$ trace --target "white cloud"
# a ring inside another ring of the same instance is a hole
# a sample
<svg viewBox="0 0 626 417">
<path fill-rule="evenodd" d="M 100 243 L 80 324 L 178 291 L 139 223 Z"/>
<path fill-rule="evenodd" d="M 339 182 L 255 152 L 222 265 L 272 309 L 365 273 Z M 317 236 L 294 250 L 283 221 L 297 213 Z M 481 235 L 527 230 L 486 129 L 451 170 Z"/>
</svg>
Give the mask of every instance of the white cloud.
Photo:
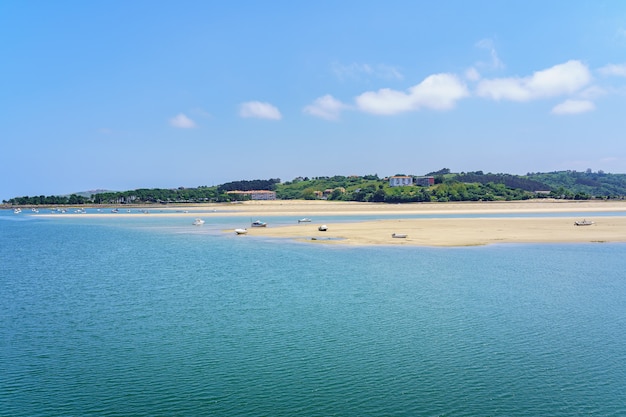
<svg viewBox="0 0 626 417">
<path fill-rule="evenodd" d="M 491 39 L 483 39 L 476 43 L 476 47 L 483 49 L 488 50 L 490 54 L 490 62 L 479 62 L 475 65 L 482 67 L 486 67 L 492 69 L 500 69 L 504 68 L 504 63 L 500 59 L 496 51 Z"/>
<path fill-rule="evenodd" d="M 551 112 L 553 114 L 561 115 L 572 114 L 576 114 L 588 112 L 594 110 L 595 106 L 593 102 L 586 100 L 566 100 L 553 108 Z"/>
<path fill-rule="evenodd" d="M 170 119 L 169 121 L 170 125 L 174 127 L 187 129 L 196 127 L 196 126 L 195 122 L 184 114 L 182 113 L 181 113 L 176 116 Z"/>
<path fill-rule="evenodd" d="M 478 71 L 475 67 L 469 67 L 465 72 L 465 77 L 467 80 L 474 81 L 478 81 L 481 77 L 480 73 Z"/>
<path fill-rule="evenodd" d="M 191 110 L 191 113 L 199 117 L 206 119 L 212 119 L 213 117 L 210 113 L 201 108 L 198 107 Z"/>
<path fill-rule="evenodd" d="M 361 74 L 371 74 L 374 70 L 367 64 L 360 64 L 354 63 L 346 65 L 335 62 L 331 64 L 331 69 L 335 76 L 340 79 L 351 78 L 357 78 Z"/>
<path fill-rule="evenodd" d="M 364 76 L 385 79 L 392 79 L 399 80 L 403 79 L 403 76 L 399 70 L 395 67 L 383 64 L 374 65 L 354 63 L 350 64 L 341 64 L 336 62 L 331 65 L 331 69 L 335 76 L 341 80 L 348 79 L 359 79 Z"/>
<path fill-rule="evenodd" d="M 376 75 L 381 78 L 386 79 L 393 79 L 402 80 L 404 77 L 400 71 L 395 67 L 383 64 L 376 65 Z"/>
<path fill-rule="evenodd" d="M 605 66 L 598 69 L 598 70 L 602 75 L 609 76 L 619 76 L 626 77 L 626 64 L 610 64 Z"/>
<path fill-rule="evenodd" d="M 605 95 L 608 94 L 607 90 L 603 89 L 604 88 L 594 85 L 592 85 L 588 87 L 577 93 L 577 97 L 584 99 L 594 99 Z"/>
<path fill-rule="evenodd" d="M 499 100 L 525 101 L 574 93 L 588 84 L 591 80 L 591 75 L 587 66 L 576 60 L 572 60 L 535 73 L 531 76 L 522 78 L 516 77 L 508 78 L 484 79 L 478 85 L 476 91 L 478 96 Z"/>
<path fill-rule="evenodd" d="M 458 100 L 469 95 L 466 86 L 453 74 L 436 74 L 428 77 L 419 84 L 412 87 L 406 92 L 387 89 L 366 92 L 356 97 L 356 105 L 360 110 L 371 113 L 388 115 L 427 108 L 438 110 L 447 110 L 453 108 Z"/>
<path fill-rule="evenodd" d="M 341 111 L 349 107 L 330 95 L 326 95 L 317 99 L 310 105 L 306 106 L 303 110 L 307 114 L 329 120 L 336 120 L 339 118 Z"/>
<path fill-rule="evenodd" d="M 239 113 L 241 117 L 246 118 L 255 118 L 275 120 L 280 120 L 282 116 L 279 110 L 274 106 L 269 103 L 256 101 L 249 101 L 241 104 Z"/>
</svg>

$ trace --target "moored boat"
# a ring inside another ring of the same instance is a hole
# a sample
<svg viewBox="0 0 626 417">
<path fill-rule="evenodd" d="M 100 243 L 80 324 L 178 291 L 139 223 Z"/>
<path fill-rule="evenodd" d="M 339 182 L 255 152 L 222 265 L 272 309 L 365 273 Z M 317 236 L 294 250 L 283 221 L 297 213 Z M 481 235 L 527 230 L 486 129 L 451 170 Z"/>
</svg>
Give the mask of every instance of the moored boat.
<svg viewBox="0 0 626 417">
<path fill-rule="evenodd" d="M 393 233 L 392 236 L 392 238 L 407 238 L 408 235 L 406 234 Z"/>
<path fill-rule="evenodd" d="M 318 230 L 321 231 L 327 231 L 328 229 L 326 225 L 322 225 L 318 227 Z"/>
<path fill-rule="evenodd" d="M 237 235 L 243 235 L 247 233 L 247 229 L 243 228 L 238 228 L 234 230 Z"/>
<path fill-rule="evenodd" d="M 268 224 L 259 220 L 255 220 L 257 221 L 252 222 L 251 226 L 254 227 L 266 227 L 267 225 Z"/>
<path fill-rule="evenodd" d="M 576 226 L 589 226 L 594 224 L 594 222 L 586 219 L 585 219 L 581 221 L 575 221 L 574 224 Z"/>
<path fill-rule="evenodd" d="M 205 221 L 199 218 L 196 218 L 192 224 L 196 226 L 200 226 L 204 224 L 205 222 Z"/>
<path fill-rule="evenodd" d="M 309 218 L 301 218 L 303 219 L 298 219 L 298 223 L 307 222 L 311 222 L 311 219 Z"/>
</svg>

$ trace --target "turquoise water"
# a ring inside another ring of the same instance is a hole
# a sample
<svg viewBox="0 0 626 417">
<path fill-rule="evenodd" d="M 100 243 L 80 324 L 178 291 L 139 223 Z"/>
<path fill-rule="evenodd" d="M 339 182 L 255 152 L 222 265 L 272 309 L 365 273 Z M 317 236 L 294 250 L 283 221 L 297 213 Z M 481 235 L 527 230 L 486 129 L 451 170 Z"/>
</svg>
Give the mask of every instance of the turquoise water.
<svg viewBox="0 0 626 417">
<path fill-rule="evenodd" d="M 626 244 L 503 245 L 465 248 L 340 247 L 236 236 L 219 232 L 233 219 L 223 219 L 199 228 L 190 225 L 190 218 L 41 218 L 0 213 L 0 416 L 622 416 L 626 414 Z"/>
</svg>

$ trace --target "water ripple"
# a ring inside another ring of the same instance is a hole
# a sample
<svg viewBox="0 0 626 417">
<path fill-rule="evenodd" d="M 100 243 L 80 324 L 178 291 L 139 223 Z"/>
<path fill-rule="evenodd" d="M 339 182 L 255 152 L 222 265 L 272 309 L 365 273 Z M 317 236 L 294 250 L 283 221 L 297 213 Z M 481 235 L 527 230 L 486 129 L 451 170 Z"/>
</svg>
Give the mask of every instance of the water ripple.
<svg viewBox="0 0 626 417">
<path fill-rule="evenodd" d="M 219 238 L 209 234 L 184 234 L 170 228 L 113 227 L 49 222 L 5 222 L 14 228 L 0 234 L 0 256 L 0 283 L 3 289 L 0 305 L 0 415 L 18 416 L 152 416 L 156 415 L 293 416 L 384 416 L 519 416 L 624 415 L 626 408 L 623 394 L 626 390 L 626 284 L 621 274 L 624 269 L 623 245 L 569 245 L 452 249 L 328 248 Z"/>
</svg>

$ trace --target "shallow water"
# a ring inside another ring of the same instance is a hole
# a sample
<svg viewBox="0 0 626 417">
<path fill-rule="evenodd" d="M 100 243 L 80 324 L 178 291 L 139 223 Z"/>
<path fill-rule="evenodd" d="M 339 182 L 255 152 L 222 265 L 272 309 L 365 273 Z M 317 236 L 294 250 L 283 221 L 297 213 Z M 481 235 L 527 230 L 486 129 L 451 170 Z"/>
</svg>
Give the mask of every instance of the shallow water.
<svg viewBox="0 0 626 417">
<path fill-rule="evenodd" d="M 519 416 L 626 415 L 626 244 L 507 245 L 467 248 L 389 248 L 313 245 L 220 233 L 228 221 L 193 228 L 190 219 L 140 217 L 114 219 L 14 217 L 12 213 L 0 217 L 0 416 L 95 415 L 99 416 L 210 415 L 239 416 L 441 416 Z"/>
</svg>

